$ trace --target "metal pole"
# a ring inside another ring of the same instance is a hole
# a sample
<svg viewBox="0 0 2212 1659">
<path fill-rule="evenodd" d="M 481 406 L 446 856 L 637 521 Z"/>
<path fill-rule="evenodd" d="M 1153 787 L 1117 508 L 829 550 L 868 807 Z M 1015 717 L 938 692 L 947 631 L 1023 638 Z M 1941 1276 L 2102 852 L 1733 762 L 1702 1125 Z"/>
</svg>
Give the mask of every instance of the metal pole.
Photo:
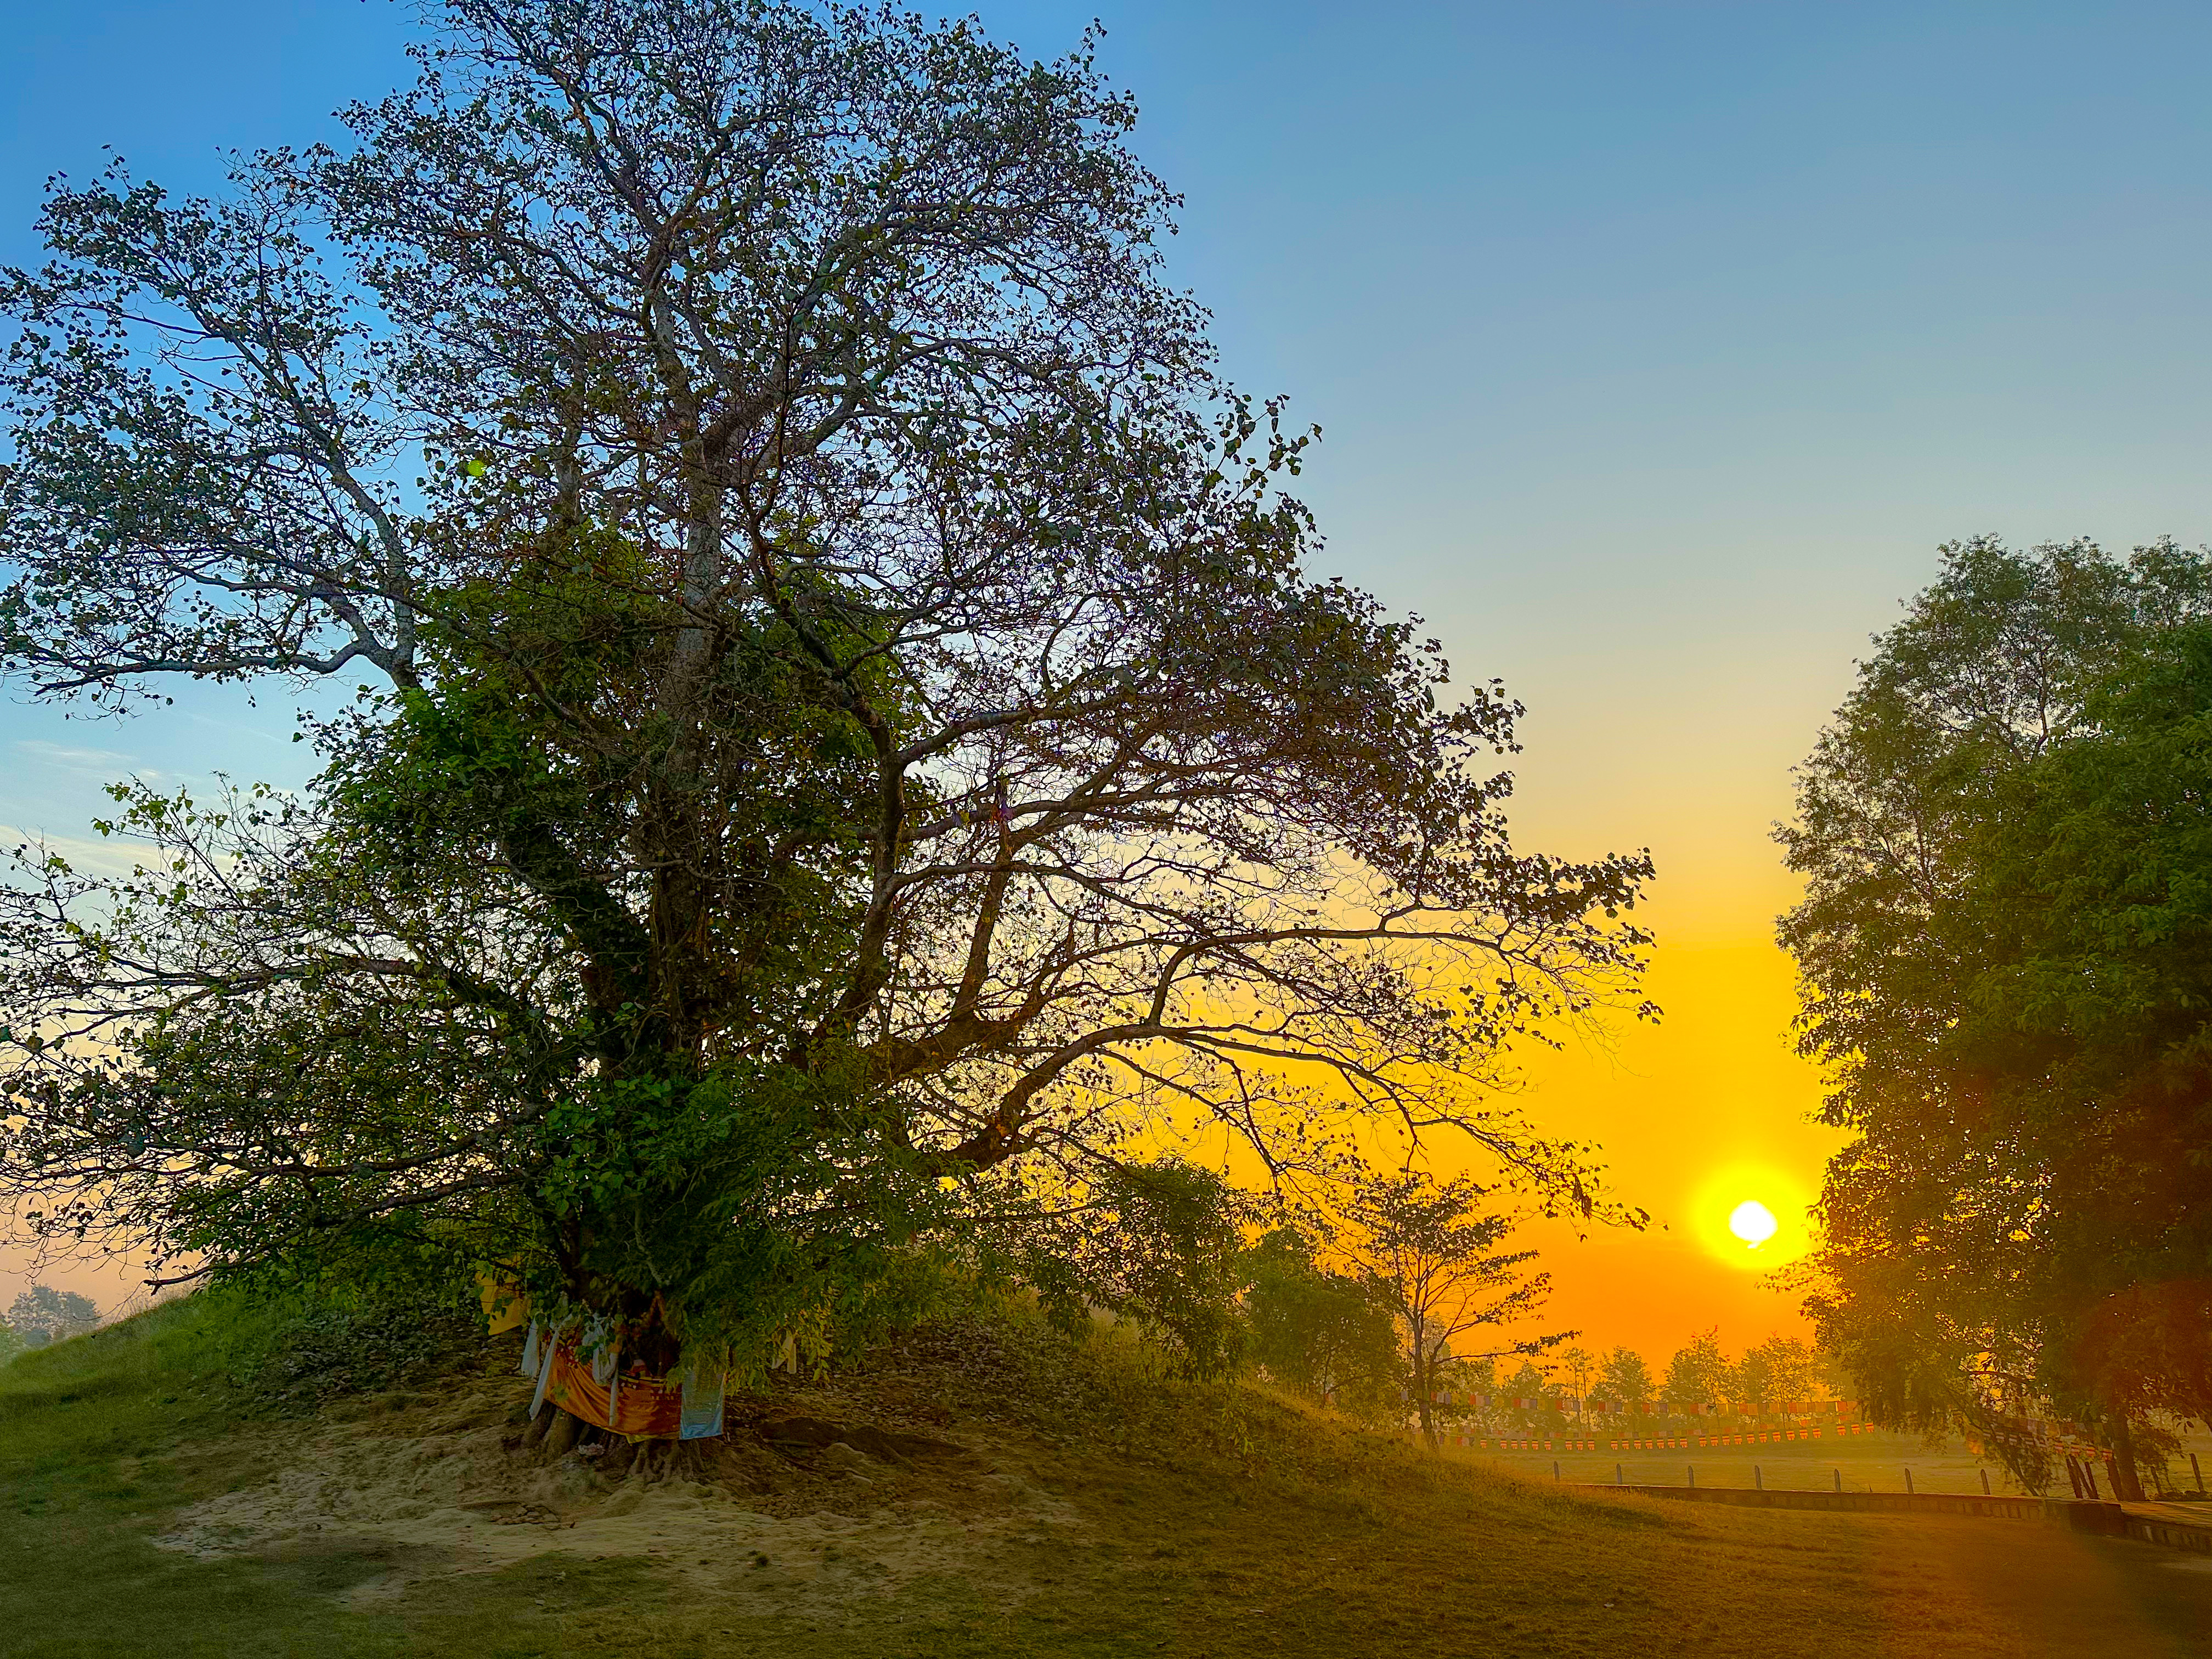
<svg viewBox="0 0 2212 1659">
<path fill-rule="evenodd" d="M 1911 1472 L 1908 1465 L 1904 1468 L 1904 1475 L 1905 1490 L 1908 1494 L 1911 1494 L 1914 1491 Z"/>
<path fill-rule="evenodd" d="M 1763 1490 L 1763 1472 L 1760 1466 L 1754 1464 L 1754 1480 L 1755 1489 Z"/>
<path fill-rule="evenodd" d="M 1834 1486 L 1834 1490 L 1840 1494 L 1844 1490 L 1839 1466 L 1833 1470 Z"/>
<path fill-rule="evenodd" d="M 1616 1462 L 1616 1485 L 1618 1486 L 1625 1484 L 1622 1474 L 1622 1464 Z"/>
<path fill-rule="evenodd" d="M 1978 1470 L 1983 1494 L 1986 1496 L 1992 1495 L 1989 1475 L 1986 1468 Z"/>
<path fill-rule="evenodd" d="M 2206 1488 L 2203 1472 L 2196 1453 L 2192 1451 L 2189 1455 L 2197 1490 L 2200 1495 L 2205 1493 Z"/>
<path fill-rule="evenodd" d="M 1695 1490 L 1695 1479 L 1694 1466 L 1691 1464 L 1688 1468 L 1688 1485 L 1691 1490 Z"/>
</svg>

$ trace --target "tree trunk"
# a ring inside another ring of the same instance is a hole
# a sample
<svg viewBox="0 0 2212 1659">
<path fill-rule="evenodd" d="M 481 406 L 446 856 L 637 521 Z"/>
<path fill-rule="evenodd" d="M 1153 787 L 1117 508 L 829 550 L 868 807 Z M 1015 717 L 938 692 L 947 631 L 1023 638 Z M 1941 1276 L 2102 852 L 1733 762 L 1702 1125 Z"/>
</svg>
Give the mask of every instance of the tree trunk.
<svg viewBox="0 0 2212 1659">
<path fill-rule="evenodd" d="M 1418 1419 L 1424 1443 L 1431 1450 L 1437 1449 L 1440 1443 L 1435 1425 L 1432 1395 L 1434 1372 L 1419 1325 L 1415 1325 L 1413 1351 L 1413 1378 Z"/>
<path fill-rule="evenodd" d="M 2114 1413 L 2111 1418 L 2113 1458 L 2109 1467 L 2115 1498 L 2120 1501 L 2142 1502 L 2143 1493 L 2136 1466 L 2130 1431 L 2126 1413 L 2123 1411 Z"/>
<path fill-rule="evenodd" d="M 546 1433 L 544 1444 L 547 1458 L 557 1460 L 574 1446 L 586 1425 L 584 1420 L 556 1407 L 555 1419 Z"/>
</svg>

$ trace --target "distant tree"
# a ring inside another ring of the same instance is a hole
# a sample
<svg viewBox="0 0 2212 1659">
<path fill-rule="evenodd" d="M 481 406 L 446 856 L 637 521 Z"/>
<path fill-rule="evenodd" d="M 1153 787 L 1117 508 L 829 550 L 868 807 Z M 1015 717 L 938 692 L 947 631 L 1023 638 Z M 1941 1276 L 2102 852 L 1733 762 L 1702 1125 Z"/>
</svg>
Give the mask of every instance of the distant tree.
<svg viewBox="0 0 2212 1659">
<path fill-rule="evenodd" d="M 1825 1345 L 1816 1345 L 1813 1350 L 1813 1377 L 1816 1385 L 1837 1399 L 1856 1399 L 1856 1381 L 1842 1357 Z"/>
<path fill-rule="evenodd" d="M 2212 559 L 2161 541 L 2122 561 L 2085 542 L 2016 551 L 1981 539 L 1945 548 L 1942 573 L 1862 667 L 1857 686 L 1801 772 L 1796 819 L 1781 836 L 1807 895 L 1781 927 L 1803 982 L 1802 1050 L 1830 1068 L 1826 1119 L 1855 1136 L 1831 1162 L 1820 1203 L 1825 1243 L 1807 1265 L 1808 1310 L 1880 1419 L 1903 1426 L 1978 1428 L 2001 1452 L 2025 1447 L 2021 1479 L 2039 1478 L 2036 1441 L 2003 1431 L 2028 1407 L 2080 1419 L 2118 1455 L 2122 1495 L 2136 1492 L 2132 1446 L 2156 1412 L 2212 1419 Z"/>
<path fill-rule="evenodd" d="M 1486 1354 L 1456 1359 L 1452 1363 L 1452 1378 L 1455 1383 L 1474 1394 L 1486 1397 L 1494 1396 L 1499 1389 L 1497 1370 L 1498 1355 Z"/>
<path fill-rule="evenodd" d="M 8 1311 L 7 1322 L 28 1346 L 43 1346 L 96 1328 L 100 1315 L 94 1301 L 79 1293 L 58 1290 L 42 1284 L 35 1284 L 15 1297 Z"/>
<path fill-rule="evenodd" d="M 1616 1346 L 1604 1358 L 1599 1385 L 1605 1398 L 1627 1407 L 1652 1399 L 1656 1390 L 1650 1370 L 1641 1355 L 1625 1346 Z"/>
<path fill-rule="evenodd" d="M 1542 1403 L 1554 1392 L 1551 1379 L 1531 1361 L 1524 1358 L 1515 1371 L 1502 1382 L 1500 1389 L 1504 1412 L 1522 1428 L 1540 1425 L 1549 1409 Z"/>
<path fill-rule="evenodd" d="M 1250 1355 L 1273 1380 L 1314 1400 L 1367 1418 L 1396 1407 L 1401 1373 L 1398 1337 L 1393 1315 L 1359 1279 L 1321 1267 L 1310 1241 L 1296 1228 L 1282 1227 L 1268 1231 L 1249 1252 L 1244 1267 L 1249 1281 L 1244 1304 L 1250 1330 Z"/>
<path fill-rule="evenodd" d="M 1800 1339 L 1776 1335 L 1748 1350 L 1728 1372 L 1726 1391 L 1729 1398 L 1749 1401 L 1763 1409 L 1776 1401 L 1802 1397 L 1813 1380 L 1814 1369 L 1813 1350 Z"/>
<path fill-rule="evenodd" d="M 1423 1173 L 1369 1176 L 1356 1184 L 1341 1206 L 1342 1226 L 1335 1245 L 1358 1279 L 1395 1319 L 1403 1344 L 1403 1374 L 1428 1444 L 1439 1443 L 1432 1396 L 1440 1387 L 1440 1370 L 1462 1340 L 1478 1332 L 1498 1333 L 1480 1350 L 1492 1355 L 1537 1353 L 1571 1337 L 1574 1332 L 1508 1340 L 1501 1328 L 1534 1315 L 1549 1291 L 1549 1274 L 1523 1273 L 1537 1252 L 1498 1248 L 1514 1226 L 1513 1217 L 1485 1208 L 1491 1191 L 1463 1176 L 1441 1184 Z"/>
<path fill-rule="evenodd" d="M 27 1345 L 22 1336 L 3 1319 L 0 1319 L 0 1364 L 3 1364 L 25 1350 Z"/>
<path fill-rule="evenodd" d="M 1565 1348 L 1561 1352 L 1558 1363 L 1562 1374 L 1573 1385 L 1576 1401 L 1576 1413 L 1578 1422 L 1586 1419 L 1590 1382 L 1599 1373 L 1600 1363 L 1588 1350 L 1577 1346 Z"/>
<path fill-rule="evenodd" d="M 1725 1397 L 1730 1382 L 1730 1369 L 1720 1346 L 1717 1327 L 1697 1336 L 1669 1359 L 1663 1379 L 1664 1395 L 1676 1404 L 1716 1405 Z"/>
</svg>

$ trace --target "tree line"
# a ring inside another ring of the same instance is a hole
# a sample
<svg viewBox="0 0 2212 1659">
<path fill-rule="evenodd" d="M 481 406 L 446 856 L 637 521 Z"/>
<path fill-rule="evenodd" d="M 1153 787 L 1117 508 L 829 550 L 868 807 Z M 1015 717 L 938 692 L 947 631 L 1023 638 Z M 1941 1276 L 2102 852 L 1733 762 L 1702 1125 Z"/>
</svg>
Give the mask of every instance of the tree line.
<svg viewBox="0 0 2212 1659">
<path fill-rule="evenodd" d="M 1598 1415 L 1652 1419 L 1725 1405 L 1764 1411 L 1848 1389 L 1849 1378 L 1834 1358 L 1792 1336 L 1773 1335 L 1729 1359 L 1715 1328 L 1695 1335 L 1656 1370 L 1625 1345 L 1600 1356 L 1574 1343 L 1577 1332 L 1540 1330 L 1550 1275 L 1534 1269 L 1535 1252 L 1508 1248 L 1511 1213 L 1487 1206 L 1488 1193 L 1466 1177 L 1442 1183 L 1416 1173 L 1370 1176 L 1349 1188 L 1336 1206 L 1268 1230 L 1243 1253 L 1237 1274 L 1246 1358 L 1270 1380 L 1310 1401 L 1375 1421 L 1414 1421 L 1433 1443 L 1445 1422 L 1468 1419 L 1529 1425 Z"/>
<path fill-rule="evenodd" d="M 1562 1352 L 1556 1369 L 1558 1379 L 1572 1384 L 1576 1396 L 1630 1415 L 1674 1415 L 1688 1407 L 1749 1406 L 1762 1411 L 1782 1402 L 1834 1396 L 1843 1378 L 1832 1359 L 1801 1339 L 1777 1334 L 1747 1348 L 1733 1362 L 1726 1358 L 1717 1328 L 1695 1335 L 1655 1371 L 1639 1353 L 1620 1346 L 1600 1356 L 1577 1346 Z M 1518 1394 L 1518 1388 L 1508 1385 L 1504 1393 Z"/>
</svg>

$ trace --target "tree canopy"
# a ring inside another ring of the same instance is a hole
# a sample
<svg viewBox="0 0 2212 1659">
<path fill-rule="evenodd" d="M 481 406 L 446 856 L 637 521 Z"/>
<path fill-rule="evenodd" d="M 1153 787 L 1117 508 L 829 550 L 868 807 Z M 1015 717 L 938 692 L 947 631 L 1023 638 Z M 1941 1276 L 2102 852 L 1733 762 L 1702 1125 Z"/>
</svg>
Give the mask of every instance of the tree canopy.
<svg viewBox="0 0 2212 1659">
<path fill-rule="evenodd" d="M 2146 1412 L 2212 1419 L 2212 1074 L 2208 1066 L 2208 876 L 2212 874 L 2212 560 L 2160 542 L 2120 561 L 2082 542 L 2015 552 L 1982 539 L 1947 548 L 1943 573 L 1863 667 L 1858 687 L 1802 773 L 1797 820 L 1782 836 L 1808 895 L 1782 927 L 1804 979 L 1803 1048 L 1831 1067 L 1827 1120 L 1856 1133 L 1828 1170 L 1813 1311 L 1875 1407 L 1899 1422 L 1974 1421 L 1991 1430 L 2033 1404 L 2080 1416 L 2125 1451 Z"/>
<path fill-rule="evenodd" d="M 1604 1358 L 1597 1390 L 1608 1401 L 1626 1407 L 1644 1405 L 1653 1400 L 1658 1392 L 1649 1366 L 1641 1355 L 1624 1346 L 1616 1346 Z"/>
<path fill-rule="evenodd" d="M 1247 1257 L 1244 1311 L 1250 1332 L 1250 1357 L 1274 1382 L 1321 1403 L 1369 1419 L 1398 1415 L 1407 1384 L 1397 1326 L 1392 1313 L 1359 1279 L 1323 1265 L 1313 1242 L 1296 1227 L 1278 1226 L 1262 1235 Z"/>
<path fill-rule="evenodd" d="M 1733 1382 L 1732 1368 L 1727 1362 L 1720 1344 L 1717 1327 L 1697 1335 L 1670 1358 L 1662 1379 L 1664 1396 L 1674 1404 L 1715 1405 L 1729 1395 Z"/>
<path fill-rule="evenodd" d="M 1503 1248 L 1517 1218 L 1496 1205 L 1497 1195 L 1464 1174 L 1440 1182 L 1424 1171 L 1370 1174 L 1350 1186 L 1341 1201 L 1331 1245 L 1372 1302 L 1389 1313 L 1400 1338 L 1403 1382 L 1427 1443 L 1438 1444 L 1435 1398 L 1453 1361 L 1539 1353 L 1575 1336 L 1576 1332 L 1514 1336 L 1508 1330 L 1539 1315 L 1550 1291 L 1549 1273 L 1528 1271 L 1538 1253 Z M 1463 1352 L 1470 1339 L 1487 1346 Z"/>
<path fill-rule="evenodd" d="M 1573 864 L 1514 849 L 1500 812 L 1516 707 L 1493 686 L 1458 704 L 1439 647 L 1354 587 L 1311 576 L 1315 526 L 1283 489 L 1307 441 L 1217 378 L 1200 308 L 1160 274 L 1173 198 L 1127 147 L 1135 109 L 1086 56 L 1031 63 L 976 31 L 857 9 L 690 0 L 583 6 L 452 0 L 411 88 L 344 112 L 348 144 L 245 158 L 221 200 L 177 199 L 123 170 L 49 192 L 45 269 L 7 274 L 9 456 L 0 475 L 0 653 L 35 696 L 125 711 L 177 679 L 362 687 L 340 714 L 302 724 L 323 765 L 304 795 L 244 787 L 211 801 L 124 787 L 105 831 L 141 845 L 139 873 L 110 881 L 32 847 L 0 901 L 8 1111 L 0 1182 L 46 1231 L 141 1243 L 174 1274 L 398 1236 L 514 1265 L 543 1299 L 623 1319 L 660 1343 L 779 1328 L 920 1231 L 1111 1208 L 1147 1146 L 1200 1124 L 1241 1139 L 1279 1173 L 1345 1118 L 1465 1133 L 1566 1205 L 1591 1201 L 1573 1156 L 1540 1142 L 1480 1092 L 1510 1043 L 1633 979 L 1642 855 Z"/>
</svg>

